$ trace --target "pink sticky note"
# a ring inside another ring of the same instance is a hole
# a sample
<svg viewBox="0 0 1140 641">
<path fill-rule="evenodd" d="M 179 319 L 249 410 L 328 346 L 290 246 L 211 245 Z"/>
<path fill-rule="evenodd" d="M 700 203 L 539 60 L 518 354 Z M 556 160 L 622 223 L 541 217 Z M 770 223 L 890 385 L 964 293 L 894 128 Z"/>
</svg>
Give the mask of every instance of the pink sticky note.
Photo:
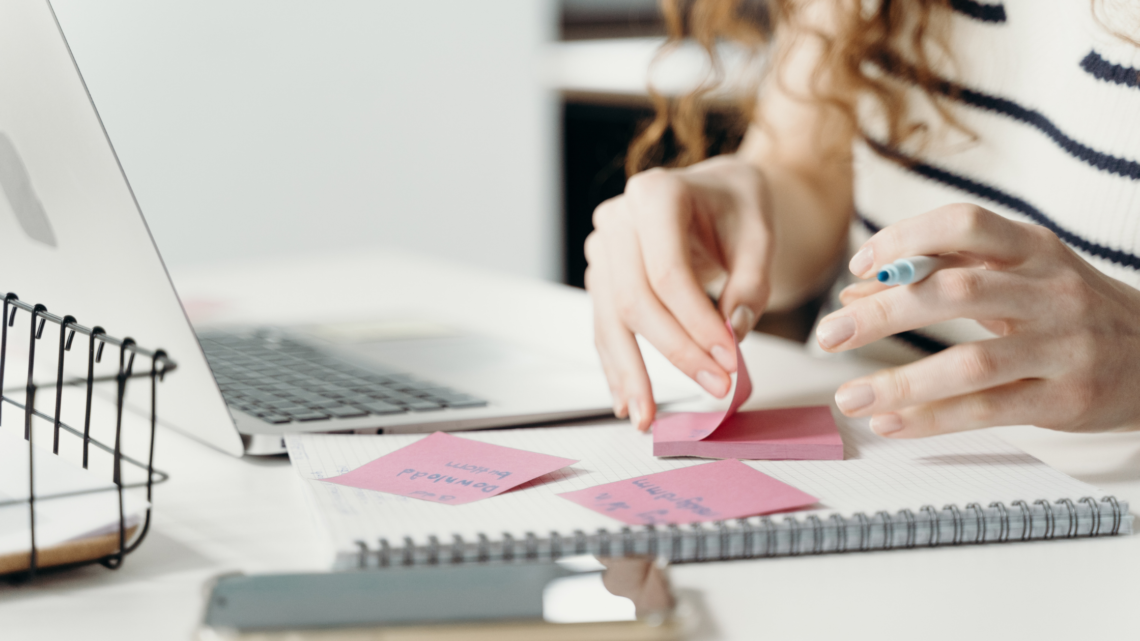
<svg viewBox="0 0 1140 641">
<path fill-rule="evenodd" d="M 828 406 L 813 406 L 742 412 L 737 411 L 752 393 L 752 384 L 741 352 L 738 345 L 736 351 L 738 367 L 737 382 L 729 409 L 717 412 L 688 412 L 663 415 L 653 423 L 654 456 L 696 456 L 710 458 L 824 460 L 841 460 L 843 456 L 843 442 Z"/>
<path fill-rule="evenodd" d="M 710 436 L 695 440 L 688 437 L 690 423 L 703 421 L 702 413 L 679 413 L 669 415 L 654 423 L 654 456 L 695 456 L 709 458 L 735 458 L 755 460 L 843 460 L 843 444 L 829 406 L 811 406 L 742 412 L 729 416 Z"/>
<path fill-rule="evenodd" d="M 558 495 L 566 499 L 631 525 L 680 524 L 732 519 L 800 508 L 816 503 L 818 499 L 735 460 L 723 460 L 619 481 Z"/>
<path fill-rule="evenodd" d="M 323 480 L 332 483 L 454 505 L 464 504 L 494 496 L 533 479 L 577 462 L 573 460 L 460 438 L 439 431 L 414 443 L 372 461 L 347 473 Z"/>
</svg>

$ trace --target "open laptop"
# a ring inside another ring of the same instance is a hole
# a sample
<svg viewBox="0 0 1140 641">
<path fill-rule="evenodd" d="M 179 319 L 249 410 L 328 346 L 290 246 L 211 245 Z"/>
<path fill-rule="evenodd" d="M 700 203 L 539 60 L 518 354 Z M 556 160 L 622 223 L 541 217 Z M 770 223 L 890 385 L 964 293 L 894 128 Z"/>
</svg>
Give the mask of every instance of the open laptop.
<svg viewBox="0 0 1140 641">
<path fill-rule="evenodd" d="M 0 267 L 0 288 L 90 325 L 98 324 L 114 335 L 131 337 L 144 347 L 165 349 L 180 366 L 161 388 L 160 415 L 164 423 L 234 455 L 282 453 L 284 433 L 303 431 L 423 432 L 513 425 L 609 414 L 611 401 L 600 368 L 560 361 L 485 336 L 418 329 L 392 340 L 369 338 L 353 341 L 303 328 L 227 328 L 193 333 L 51 8 L 47 0 L 5 0 L 0 5 Z"/>
</svg>

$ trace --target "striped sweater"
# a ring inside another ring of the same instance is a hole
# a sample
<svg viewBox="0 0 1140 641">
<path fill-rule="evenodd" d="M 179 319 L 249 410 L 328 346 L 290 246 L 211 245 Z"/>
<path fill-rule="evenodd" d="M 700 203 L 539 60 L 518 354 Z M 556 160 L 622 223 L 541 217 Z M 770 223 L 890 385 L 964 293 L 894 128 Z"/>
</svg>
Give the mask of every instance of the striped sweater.
<svg viewBox="0 0 1140 641">
<path fill-rule="evenodd" d="M 968 0 L 954 0 L 955 16 L 951 39 L 957 67 L 954 113 L 979 139 L 970 145 L 954 141 L 954 136 L 921 151 L 889 150 L 915 160 L 908 168 L 886 159 L 863 143 L 856 144 L 855 199 L 858 222 L 852 233 L 852 248 L 858 248 L 873 232 L 899 220 L 954 202 L 972 202 L 1013 219 L 1047 226 L 1098 269 L 1136 288 L 1140 283 L 1140 48 L 1111 33 L 1096 20 L 1086 0 L 1005 0 L 1000 4 L 982 4 Z M 952 343 L 991 336 L 973 321 L 952 321 L 898 337 L 921 351 L 910 350 L 910 358 Z M 900 360 L 881 345 L 863 355 Z M 879 130 L 871 113 L 863 125 L 873 140 Z M 1140 3 L 1132 3 L 1131 13 L 1140 13 Z M 834 291 L 851 281 L 846 277 Z"/>
</svg>

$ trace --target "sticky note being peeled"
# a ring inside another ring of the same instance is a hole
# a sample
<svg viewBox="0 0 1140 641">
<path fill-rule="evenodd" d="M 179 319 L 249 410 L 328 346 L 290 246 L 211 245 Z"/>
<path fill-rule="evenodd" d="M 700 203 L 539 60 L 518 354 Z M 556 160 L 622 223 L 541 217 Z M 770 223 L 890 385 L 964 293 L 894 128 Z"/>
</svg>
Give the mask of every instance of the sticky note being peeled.
<svg viewBox="0 0 1140 641">
<path fill-rule="evenodd" d="M 454 505 L 464 504 L 494 496 L 529 481 L 577 462 L 573 460 L 460 438 L 439 431 L 414 443 L 376 459 L 347 473 L 322 480 L 332 483 Z"/>
<path fill-rule="evenodd" d="M 736 385 L 729 409 L 717 412 L 686 412 L 666 414 L 657 419 L 652 426 L 655 456 L 694 456 L 707 458 L 764 460 L 843 460 L 843 443 L 829 406 L 811 406 L 740 412 L 740 408 L 752 393 L 752 384 L 741 352 L 738 345 L 736 351 L 738 369 Z"/>
<path fill-rule="evenodd" d="M 735 460 L 711 462 L 606 484 L 558 495 L 566 499 L 631 525 L 682 524 L 742 518 L 756 515 L 802 508 L 817 502 L 816 498 Z"/>
</svg>

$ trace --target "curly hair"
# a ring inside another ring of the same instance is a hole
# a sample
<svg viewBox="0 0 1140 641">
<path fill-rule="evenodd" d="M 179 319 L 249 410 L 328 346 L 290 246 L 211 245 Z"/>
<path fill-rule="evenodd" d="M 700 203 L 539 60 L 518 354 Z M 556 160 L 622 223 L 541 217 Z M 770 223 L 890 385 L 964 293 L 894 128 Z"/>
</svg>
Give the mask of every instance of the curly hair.
<svg viewBox="0 0 1140 641">
<path fill-rule="evenodd" d="M 794 32 L 819 40 L 822 55 L 809 83 L 808 95 L 793 95 L 796 99 L 830 104 L 851 123 L 853 132 L 866 136 L 858 126 L 857 101 L 868 95 L 883 116 L 885 140 L 876 141 L 894 149 L 912 140 L 926 144 L 932 123 L 913 117 L 909 87 L 917 87 L 945 125 L 972 137 L 949 109 L 958 87 L 946 80 L 946 73 L 954 70 L 953 59 L 948 46 L 951 0 L 829 0 L 834 14 L 826 31 L 813 22 L 811 0 L 713 0 L 660 0 L 668 35 L 658 60 L 689 38 L 704 50 L 712 67 L 709 76 L 691 92 L 678 98 L 665 97 L 649 87 L 656 115 L 631 142 L 626 164 L 627 176 L 655 165 L 684 166 L 703 160 L 709 151 L 704 129 L 710 94 L 723 84 L 726 72 L 716 45 L 726 39 L 740 45 L 752 60 L 768 54 L 768 73 L 778 69 L 789 54 L 790 43 L 780 39 L 781 34 Z M 757 92 L 752 91 L 736 105 L 737 128 L 743 129 L 755 119 Z M 663 158 L 667 140 L 677 151 L 671 159 Z M 777 72 L 775 80 L 787 92 L 787 87 Z"/>
</svg>

